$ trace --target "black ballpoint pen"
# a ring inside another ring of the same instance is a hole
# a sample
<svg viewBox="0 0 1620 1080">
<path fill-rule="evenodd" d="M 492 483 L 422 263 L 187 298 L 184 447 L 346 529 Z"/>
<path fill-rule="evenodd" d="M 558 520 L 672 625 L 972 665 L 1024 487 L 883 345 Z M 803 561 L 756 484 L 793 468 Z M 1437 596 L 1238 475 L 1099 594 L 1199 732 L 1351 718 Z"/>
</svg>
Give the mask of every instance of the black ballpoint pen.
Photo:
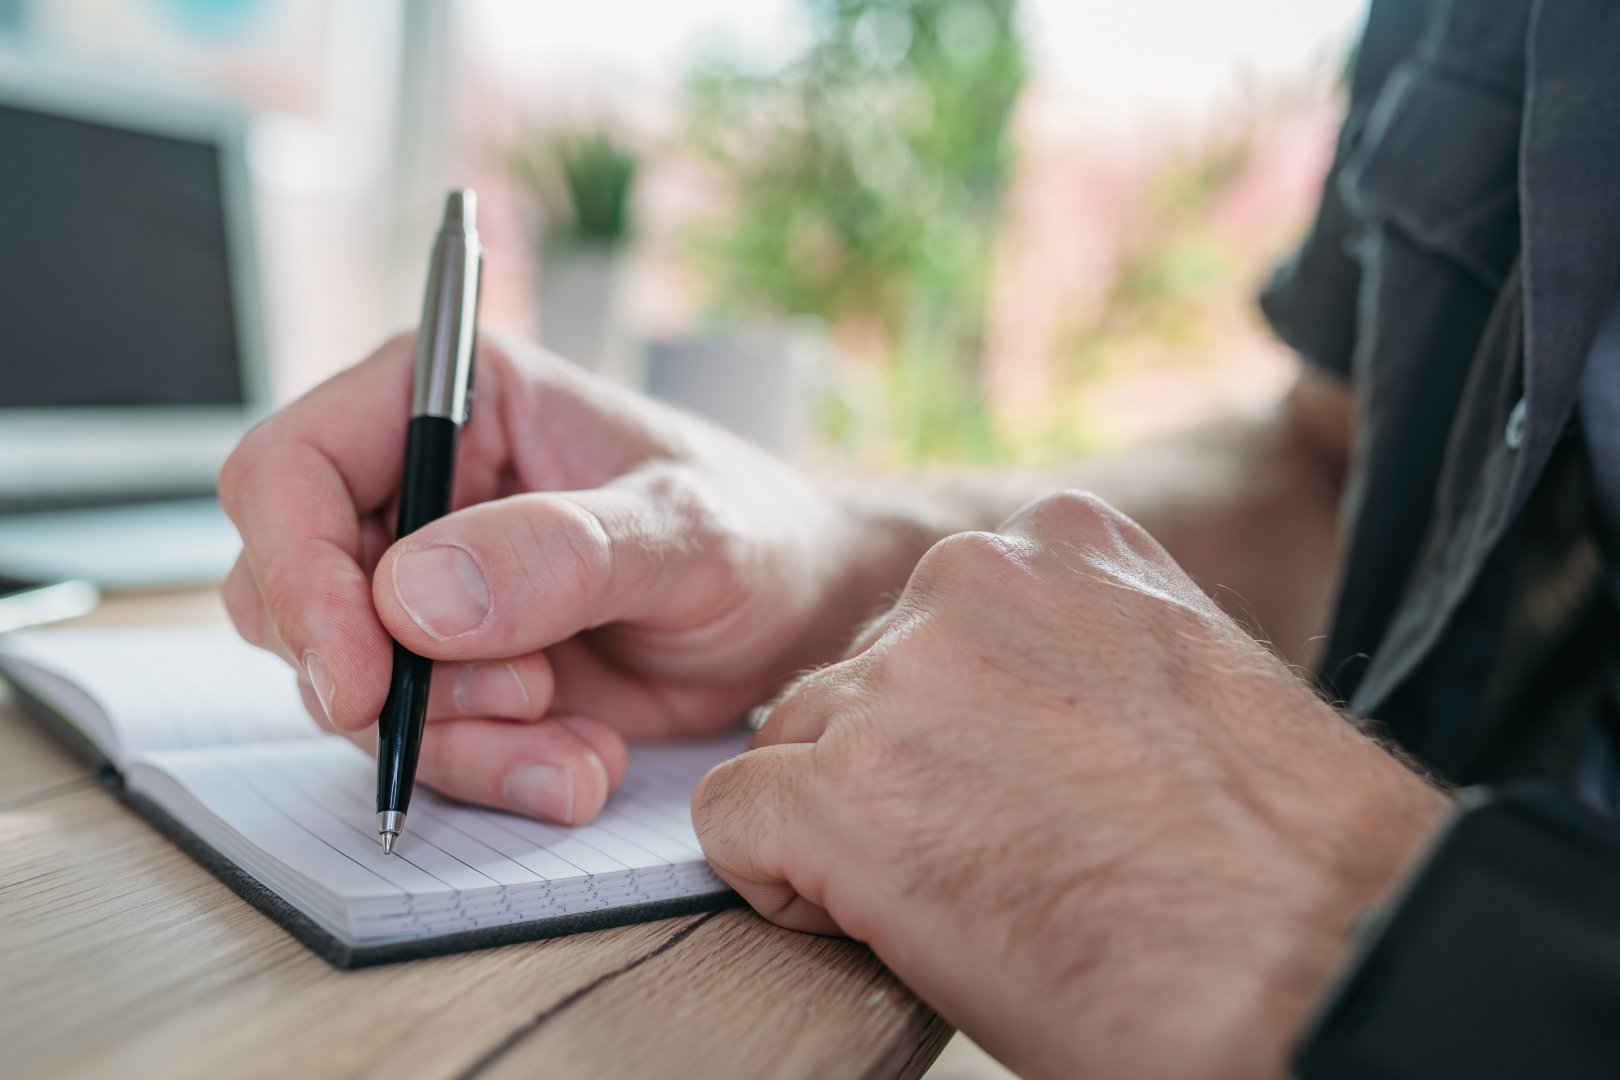
<svg viewBox="0 0 1620 1080">
<path fill-rule="evenodd" d="M 470 189 L 450 193 L 434 245 L 416 350 L 412 411 L 407 434 L 396 536 L 402 537 L 449 512 L 458 432 L 470 416 L 477 312 L 482 253 L 476 226 L 476 196 Z M 378 719 L 378 752 L 377 827 L 384 854 L 391 854 L 404 823 L 416 774 L 433 663 L 395 643 L 389 692 Z"/>
</svg>

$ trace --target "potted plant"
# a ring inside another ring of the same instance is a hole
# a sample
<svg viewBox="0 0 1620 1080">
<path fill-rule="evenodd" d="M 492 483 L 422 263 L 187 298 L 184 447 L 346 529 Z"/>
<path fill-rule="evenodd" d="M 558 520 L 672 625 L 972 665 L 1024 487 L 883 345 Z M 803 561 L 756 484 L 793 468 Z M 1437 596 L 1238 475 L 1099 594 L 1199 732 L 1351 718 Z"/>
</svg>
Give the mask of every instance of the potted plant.
<svg viewBox="0 0 1620 1080">
<path fill-rule="evenodd" d="M 623 282 L 630 239 L 630 198 L 637 172 L 638 157 L 624 142 L 604 129 L 579 133 L 533 135 L 516 143 L 510 154 L 511 171 L 540 210 L 538 227 L 540 339 L 549 349 L 588 368 L 626 381 L 630 377 L 622 316 Z"/>
<path fill-rule="evenodd" d="M 990 438 L 981 371 L 990 269 L 1011 159 L 1011 119 L 1024 82 L 1025 56 L 1013 0 L 802 0 L 813 32 L 801 51 L 779 67 L 763 70 L 738 57 L 711 57 L 691 74 L 688 86 L 689 145 L 713 170 L 730 196 L 723 212 L 691 231 L 688 243 L 720 325 L 781 325 L 809 317 L 828 327 L 840 354 L 861 358 L 881 389 L 881 408 L 828 409 L 822 435 L 844 444 L 883 443 L 905 461 L 985 458 Z"/>
</svg>

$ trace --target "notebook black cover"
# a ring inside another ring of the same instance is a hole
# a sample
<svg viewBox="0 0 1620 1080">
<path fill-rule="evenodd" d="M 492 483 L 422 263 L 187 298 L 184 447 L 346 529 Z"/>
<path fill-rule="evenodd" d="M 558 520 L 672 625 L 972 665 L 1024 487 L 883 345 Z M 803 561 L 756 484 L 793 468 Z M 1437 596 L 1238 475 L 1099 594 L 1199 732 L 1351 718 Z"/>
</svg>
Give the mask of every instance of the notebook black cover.
<svg viewBox="0 0 1620 1080">
<path fill-rule="evenodd" d="M 355 946 L 340 940 L 198 837 L 150 799 L 128 790 L 113 764 L 60 713 L 13 681 L 12 688 L 29 711 L 48 720 L 48 728 L 96 766 L 100 780 L 111 792 L 230 889 L 335 968 L 350 969 L 474 950 L 740 906 L 742 899 L 731 889 L 478 929 L 396 943 Z"/>
</svg>

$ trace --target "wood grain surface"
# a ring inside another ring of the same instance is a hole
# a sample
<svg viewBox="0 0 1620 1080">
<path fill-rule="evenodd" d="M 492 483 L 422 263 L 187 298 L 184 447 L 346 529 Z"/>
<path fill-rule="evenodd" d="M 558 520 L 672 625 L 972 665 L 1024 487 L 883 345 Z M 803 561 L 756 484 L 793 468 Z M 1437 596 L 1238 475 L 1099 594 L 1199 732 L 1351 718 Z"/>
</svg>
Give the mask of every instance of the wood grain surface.
<svg viewBox="0 0 1620 1080">
<path fill-rule="evenodd" d="M 949 1028 L 858 944 L 782 931 L 745 910 L 732 910 L 354 972 L 336 972 L 289 937 L 103 791 L 87 764 L 8 699 L 0 699 L 0 1074 L 9 1077 L 519 1077 L 908 1077 L 922 1075 L 951 1034 Z M 204 593 L 122 600 L 91 618 L 101 624 L 210 621 L 219 618 L 217 600 Z"/>
</svg>

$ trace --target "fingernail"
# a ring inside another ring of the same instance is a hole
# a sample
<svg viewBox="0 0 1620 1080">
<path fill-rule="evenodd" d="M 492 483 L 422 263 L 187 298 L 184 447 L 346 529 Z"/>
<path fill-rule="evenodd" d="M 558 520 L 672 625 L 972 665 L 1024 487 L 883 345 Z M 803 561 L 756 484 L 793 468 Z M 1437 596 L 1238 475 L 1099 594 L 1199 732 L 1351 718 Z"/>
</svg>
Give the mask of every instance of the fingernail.
<svg viewBox="0 0 1620 1080">
<path fill-rule="evenodd" d="M 334 691 L 334 685 L 328 670 L 319 656 L 313 649 L 304 654 L 304 665 L 307 676 L 329 720 L 333 718 L 332 702 Z"/>
<path fill-rule="evenodd" d="M 508 773 L 505 783 L 505 795 L 510 804 L 518 810 L 535 817 L 572 824 L 574 819 L 574 795 L 572 775 L 569 770 L 557 766 L 536 764 L 518 767 Z"/>
<path fill-rule="evenodd" d="M 483 623 L 490 610 L 490 593 L 480 570 L 468 552 L 456 546 L 445 545 L 408 550 L 397 558 L 393 568 L 394 585 L 397 598 L 418 625 L 429 634 L 438 639 L 453 638 L 474 630 Z"/>
<path fill-rule="evenodd" d="M 481 662 L 468 665 L 459 676 L 454 687 L 453 696 L 457 710 L 463 715 L 522 719 L 532 717 L 532 707 L 527 689 L 512 664 L 505 662 Z"/>
</svg>

